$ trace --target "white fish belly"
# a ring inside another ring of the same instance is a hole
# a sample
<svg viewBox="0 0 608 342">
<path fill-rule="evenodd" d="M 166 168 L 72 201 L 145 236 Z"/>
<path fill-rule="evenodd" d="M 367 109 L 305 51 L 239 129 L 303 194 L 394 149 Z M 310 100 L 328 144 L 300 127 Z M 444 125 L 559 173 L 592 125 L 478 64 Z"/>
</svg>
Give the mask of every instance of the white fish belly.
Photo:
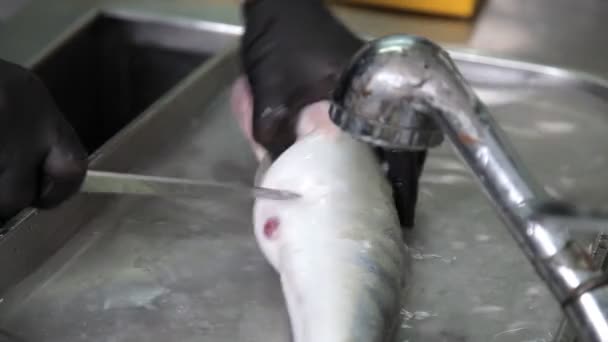
<svg viewBox="0 0 608 342">
<path fill-rule="evenodd" d="M 261 182 L 262 186 L 290 190 L 303 194 L 302 198 L 294 201 L 284 202 L 257 200 L 254 207 L 254 228 L 257 241 L 268 261 L 280 275 L 284 295 L 286 299 L 295 342 L 367 342 L 386 341 L 392 334 L 399 315 L 400 301 L 406 270 L 406 252 L 390 187 L 370 148 L 342 133 L 314 132 L 300 139 L 269 167 Z"/>
</svg>

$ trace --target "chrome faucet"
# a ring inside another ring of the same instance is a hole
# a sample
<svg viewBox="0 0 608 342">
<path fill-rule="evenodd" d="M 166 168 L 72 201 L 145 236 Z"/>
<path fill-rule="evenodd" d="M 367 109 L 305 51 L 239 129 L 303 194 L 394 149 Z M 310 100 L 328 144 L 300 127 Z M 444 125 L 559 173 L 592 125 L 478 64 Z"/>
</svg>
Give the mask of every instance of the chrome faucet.
<svg viewBox="0 0 608 342">
<path fill-rule="evenodd" d="M 567 317 L 575 328 L 579 337 L 586 341 L 608 341 L 608 275 L 595 267 L 590 254 L 571 237 L 567 229 L 586 222 L 608 222 L 604 216 L 577 210 L 573 206 L 555 202 L 532 178 L 488 110 L 462 76 L 446 51 L 427 39 L 405 35 L 394 35 L 371 41 L 356 54 L 342 75 L 334 93 L 330 114 L 332 120 L 345 131 L 362 140 L 374 145 L 393 149 L 412 150 L 428 149 L 440 145 L 445 135 L 452 144 L 459 156 L 471 169 L 500 216 L 521 248 L 561 305 Z"/>
</svg>

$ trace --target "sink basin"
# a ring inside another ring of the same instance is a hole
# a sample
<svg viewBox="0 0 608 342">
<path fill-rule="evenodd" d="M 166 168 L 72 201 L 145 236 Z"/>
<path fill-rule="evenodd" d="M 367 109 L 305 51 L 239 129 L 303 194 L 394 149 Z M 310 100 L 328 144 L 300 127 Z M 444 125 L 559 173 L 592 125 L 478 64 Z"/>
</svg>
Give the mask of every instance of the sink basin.
<svg viewBox="0 0 608 342">
<path fill-rule="evenodd" d="M 101 14 L 82 27 L 58 47 L 33 66 L 33 70 L 37 73 L 49 88 L 59 107 L 65 114 L 90 152 L 95 151 L 105 142 L 162 96 L 213 54 L 208 43 L 209 36 L 205 31 L 195 30 L 157 21 L 134 20 L 105 14 Z M 188 46 L 179 45 L 184 41 L 191 42 Z"/>
<path fill-rule="evenodd" d="M 213 56 L 235 43 L 236 36 L 229 31 L 213 31 L 218 27 L 212 23 L 190 26 L 176 19 L 126 11 L 96 11 L 94 17 L 85 11 L 82 16 L 87 20 L 80 20 L 61 34 L 60 39 L 51 43 L 51 48 L 43 47 L 30 64 L 31 69 L 43 80 L 56 100 L 58 106 L 74 127 L 91 155 L 91 168 L 108 168 L 118 171 L 134 170 L 134 165 L 144 165 L 147 157 L 161 152 L 168 142 L 179 141 L 180 135 L 170 128 L 184 123 L 178 119 L 187 113 L 189 121 L 193 110 L 200 110 L 207 102 L 216 86 L 213 82 L 200 91 L 185 92 L 180 89 L 197 73 L 204 72 Z M 52 212 L 25 211 L 0 228 L 0 255 L 7 274 L 0 278 L 0 292 L 12 286 L 55 252 L 78 230 L 91 211 L 99 209 L 109 202 L 108 197 L 77 199 Z M 132 140 L 132 147 L 142 149 L 136 153 L 119 147 L 127 136 L 134 138 L 149 133 L 132 128 L 144 123 L 149 127 L 164 127 L 154 138 L 159 147 L 145 142 L 143 146 Z M 176 99 L 176 92 L 193 99 Z M 170 116 L 170 123 L 161 114 Z"/>
</svg>

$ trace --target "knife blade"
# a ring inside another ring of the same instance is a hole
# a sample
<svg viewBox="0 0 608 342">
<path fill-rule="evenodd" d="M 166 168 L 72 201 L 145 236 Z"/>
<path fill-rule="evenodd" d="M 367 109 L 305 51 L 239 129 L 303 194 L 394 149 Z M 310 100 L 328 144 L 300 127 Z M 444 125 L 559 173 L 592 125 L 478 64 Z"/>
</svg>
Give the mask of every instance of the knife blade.
<svg viewBox="0 0 608 342">
<path fill-rule="evenodd" d="M 212 190 L 220 190 L 236 192 L 256 198 L 260 198 L 272 200 L 290 200 L 299 198 L 300 195 L 289 191 L 237 184 L 212 181 L 204 181 L 176 178 L 141 175 L 137 174 L 119 173 L 93 170 L 88 170 L 80 190 L 82 192 L 91 193 L 146 195 L 172 197 L 178 196 L 199 198 L 208 196 Z"/>
</svg>

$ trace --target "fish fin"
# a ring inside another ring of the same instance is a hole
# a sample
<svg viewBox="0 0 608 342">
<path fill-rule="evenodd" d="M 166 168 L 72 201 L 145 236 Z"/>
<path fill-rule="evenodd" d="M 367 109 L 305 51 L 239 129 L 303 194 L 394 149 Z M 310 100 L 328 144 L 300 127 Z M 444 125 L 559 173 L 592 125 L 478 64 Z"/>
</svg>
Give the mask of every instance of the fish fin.
<svg viewBox="0 0 608 342">
<path fill-rule="evenodd" d="M 419 179 L 423 169 L 427 153 L 426 151 L 417 152 L 386 150 L 382 148 L 375 148 L 376 155 L 382 166 L 383 170 L 393 189 L 393 197 L 399 217 L 400 224 L 403 229 L 412 229 L 415 223 L 416 209 L 418 198 Z"/>
</svg>

